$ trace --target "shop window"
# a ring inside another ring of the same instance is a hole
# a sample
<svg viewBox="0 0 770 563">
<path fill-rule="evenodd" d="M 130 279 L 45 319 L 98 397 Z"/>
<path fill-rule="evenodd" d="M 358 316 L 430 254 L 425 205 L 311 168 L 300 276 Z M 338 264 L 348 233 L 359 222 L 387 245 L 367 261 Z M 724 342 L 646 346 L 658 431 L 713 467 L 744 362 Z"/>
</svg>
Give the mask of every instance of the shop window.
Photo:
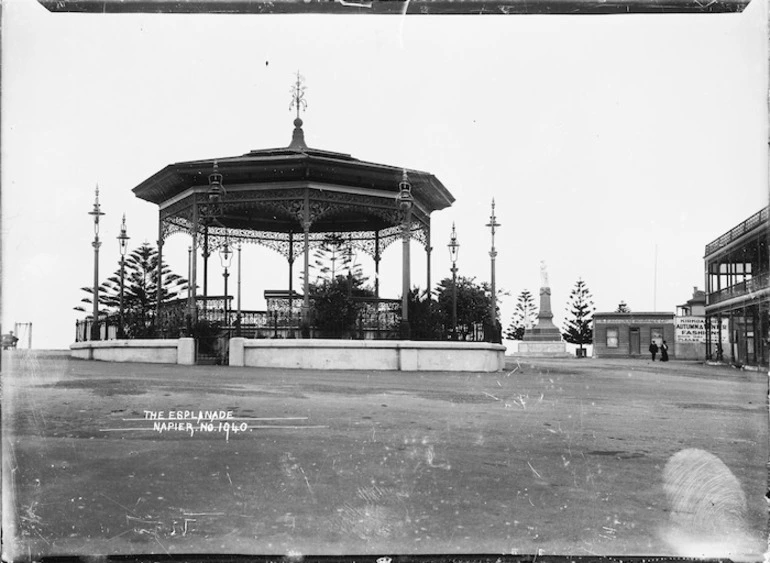
<svg viewBox="0 0 770 563">
<path fill-rule="evenodd" d="M 608 328 L 606 332 L 606 339 L 608 348 L 618 348 L 618 328 Z"/>
</svg>

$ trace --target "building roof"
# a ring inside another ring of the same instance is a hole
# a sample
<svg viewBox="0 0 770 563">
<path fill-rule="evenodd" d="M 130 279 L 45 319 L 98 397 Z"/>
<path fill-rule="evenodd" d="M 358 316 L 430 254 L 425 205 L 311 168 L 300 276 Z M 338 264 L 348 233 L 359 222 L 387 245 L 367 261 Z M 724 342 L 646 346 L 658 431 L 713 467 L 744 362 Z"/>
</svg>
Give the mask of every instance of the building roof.
<svg viewBox="0 0 770 563">
<path fill-rule="evenodd" d="M 677 306 L 683 308 L 687 307 L 691 308 L 692 306 L 699 305 L 705 305 L 706 301 L 706 296 L 704 290 L 699 290 L 695 286 L 693 293 L 693 297 L 684 304 Z"/>
<path fill-rule="evenodd" d="M 267 184 L 280 189 L 280 184 L 301 183 L 328 184 L 366 190 L 390 191 L 396 197 L 404 168 L 359 160 L 348 154 L 310 148 L 305 144 L 301 120 L 297 118 L 291 144 L 287 147 L 255 150 L 242 155 L 181 162 L 168 165 L 145 180 L 133 189 L 134 194 L 141 199 L 160 205 L 178 196 L 190 188 L 207 186 L 214 163 L 217 162 L 225 186 Z M 448 207 L 456 200 L 445 186 L 431 173 L 406 168 L 414 198 L 428 213 Z"/>
<path fill-rule="evenodd" d="M 672 318 L 676 315 L 672 312 L 630 312 L 626 313 L 612 312 L 596 312 L 593 316 L 594 318 L 598 317 L 623 319 L 640 317 L 657 318 Z"/>
</svg>

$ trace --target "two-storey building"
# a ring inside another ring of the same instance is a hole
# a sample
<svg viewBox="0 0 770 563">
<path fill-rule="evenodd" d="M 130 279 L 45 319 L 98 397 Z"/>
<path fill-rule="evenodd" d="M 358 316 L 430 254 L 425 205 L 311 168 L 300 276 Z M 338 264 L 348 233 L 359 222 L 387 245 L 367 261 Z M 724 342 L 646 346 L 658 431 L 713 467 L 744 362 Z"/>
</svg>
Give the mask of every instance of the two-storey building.
<svg viewBox="0 0 770 563">
<path fill-rule="evenodd" d="M 706 345 L 707 359 L 722 360 L 742 365 L 768 365 L 768 339 L 770 335 L 768 324 L 770 310 L 770 256 L 768 252 L 768 208 L 764 208 L 706 246 L 705 253 L 706 313 Z M 725 323 L 730 334 L 723 335 Z"/>
</svg>

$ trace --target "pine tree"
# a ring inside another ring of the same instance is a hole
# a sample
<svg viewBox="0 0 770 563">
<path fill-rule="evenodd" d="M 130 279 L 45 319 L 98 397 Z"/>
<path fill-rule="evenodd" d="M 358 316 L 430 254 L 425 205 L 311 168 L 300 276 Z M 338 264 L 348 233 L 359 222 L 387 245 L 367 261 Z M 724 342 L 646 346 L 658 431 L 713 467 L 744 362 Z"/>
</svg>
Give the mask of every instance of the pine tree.
<svg viewBox="0 0 770 563">
<path fill-rule="evenodd" d="M 351 239 L 345 240 L 340 234 L 331 234 L 326 237 L 315 251 L 313 257 L 313 262 L 309 265 L 309 269 L 315 271 L 315 283 L 332 281 L 341 275 L 345 276 L 349 274 L 354 277 L 366 281 L 363 275 L 361 266 L 356 262 Z"/>
<path fill-rule="evenodd" d="M 529 290 L 523 290 L 519 295 L 510 325 L 505 334 L 506 338 L 512 340 L 521 340 L 526 330 L 533 327 L 537 318 L 538 310 L 533 296 Z"/>
<path fill-rule="evenodd" d="M 125 258 L 123 302 L 125 324 L 124 329 L 128 337 L 138 337 L 149 336 L 152 331 L 151 325 L 158 298 L 158 268 L 159 256 L 156 248 L 145 242 Z M 109 315 L 118 314 L 120 304 L 120 267 L 115 273 L 99 285 L 99 313 Z M 177 274 L 173 273 L 164 262 L 161 267 L 162 282 L 160 288 L 160 301 L 164 303 L 182 297 L 188 286 L 188 280 Z M 89 295 L 80 301 L 93 304 L 93 287 L 82 287 L 83 291 Z M 91 310 L 78 305 L 74 310 L 86 312 Z"/>
<path fill-rule="evenodd" d="M 564 340 L 570 343 L 579 345 L 580 350 L 583 350 L 583 345 L 592 343 L 593 337 L 592 322 L 595 309 L 592 297 L 585 283 L 582 279 L 578 279 L 571 293 L 566 311 L 568 316 L 565 321 L 565 332 L 563 332 Z"/>
<path fill-rule="evenodd" d="M 314 326 L 326 337 L 348 337 L 354 333 L 357 319 L 365 306 L 358 298 L 374 298 L 374 290 L 367 284 L 368 278 L 363 275 L 361 264 L 356 262 L 351 239 L 346 240 L 338 234 L 331 234 L 326 237 L 321 245 L 314 253 L 314 262 L 312 266 L 316 273 L 315 280 L 309 283 L 309 288 L 311 303 L 311 314 Z"/>
<path fill-rule="evenodd" d="M 630 313 L 631 311 L 627 304 L 622 300 L 619 304 L 615 312 L 620 313 Z"/>
</svg>

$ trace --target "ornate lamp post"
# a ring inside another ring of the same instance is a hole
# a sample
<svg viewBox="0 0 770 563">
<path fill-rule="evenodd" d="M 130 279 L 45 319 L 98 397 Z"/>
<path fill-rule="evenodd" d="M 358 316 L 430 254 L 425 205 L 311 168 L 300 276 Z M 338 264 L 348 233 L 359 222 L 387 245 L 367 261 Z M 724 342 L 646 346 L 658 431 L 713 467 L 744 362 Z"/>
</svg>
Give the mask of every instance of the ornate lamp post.
<svg viewBox="0 0 770 563">
<path fill-rule="evenodd" d="M 93 297 L 93 320 L 91 330 L 91 340 L 100 340 L 98 321 L 99 309 L 98 311 L 99 295 L 98 268 L 99 248 L 102 244 L 99 240 L 99 220 L 100 216 L 105 215 L 100 209 L 99 198 L 99 188 L 97 183 L 95 191 L 95 198 L 93 210 L 88 213 L 94 217 L 94 231 L 95 235 L 92 244 L 94 251 L 94 274 Z"/>
<path fill-rule="evenodd" d="M 127 234 L 125 213 L 123 215 L 121 229 L 118 237 L 120 254 L 120 282 L 119 305 L 119 317 L 118 338 L 120 339 L 124 338 L 124 288 L 125 266 L 125 257 L 127 249 L 127 245 L 130 238 Z"/>
<path fill-rule="evenodd" d="M 241 259 L 242 245 L 239 241 L 237 248 L 238 256 L 237 265 L 238 263 L 237 291 L 237 305 L 236 328 L 236 336 L 241 336 Z"/>
<path fill-rule="evenodd" d="M 402 339 L 410 339 L 410 328 L 408 316 L 408 298 L 410 283 L 410 239 L 411 217 L 411 210 L 414 200 L 411 191 L 411 184 L 409 183 L 406 170 L 404 168 L 401 182 L 399 184 L 399 192 L 396 198 L 397 203 L 403 215 L 402 228 L 403 251 L 402 278 L 402 315 L 400 331 L 400 335 Z"/>
<path fill-rule="evenodd" d="M 221 214 L 221 204 L 225 191 L 222 181 L 223 177 L 219 172 L 218 166 L 218 162 L 214 161 L 213 166 L 213 170 L 209 177 L 208 204 L 204 221 L 204 240 L 202 256 L 203 258 L 203 286 L 204 308 L 207 308 L 208 286 L 208 259 L 211 254 L 208 242 L 208 234 L 209 226 L 216 221 Z"/>
<path fill-rule="evenodd" d="M 495 261 L 497 254 L 494 243 L 495 231 L 496 227 L 502 226 L 496 222 L 495 211 L 495 202 L 493 197 L 491 205 L 491 212 L 490 221 L 486 226 L 491 228 L 491 249 L 489 253 L 491 261 L 491 288 L 490 311 L 490 319 L 492 334 L 491 341 L 496 342 L 500 340 L 497 334 L 497 318 L 495 275 Z"/>
<path fill-rule="evenodd" d="M 456 263 L 458 258 L 460 245 L 457 240 L 455 225 L 453 222 L 451 238 L 448 247 L 452 264 L 451 270 L 452 274 L 452 340 L 457 340 L 457 283 L 456 278 L 457 268 Z"/>
<path fill-rule="evenodd" d="M 224 322 L 226 328 L 229 324 L 228 297 L 228 281 L 229 273 L 228 269 L 230 266 L 233 254 L 228 240 L 226 239 L 224 244 L 220 249 L 220 257 L 222 265 L 224 269 L 223 273 L 224 283 Z"/>
</svg>

